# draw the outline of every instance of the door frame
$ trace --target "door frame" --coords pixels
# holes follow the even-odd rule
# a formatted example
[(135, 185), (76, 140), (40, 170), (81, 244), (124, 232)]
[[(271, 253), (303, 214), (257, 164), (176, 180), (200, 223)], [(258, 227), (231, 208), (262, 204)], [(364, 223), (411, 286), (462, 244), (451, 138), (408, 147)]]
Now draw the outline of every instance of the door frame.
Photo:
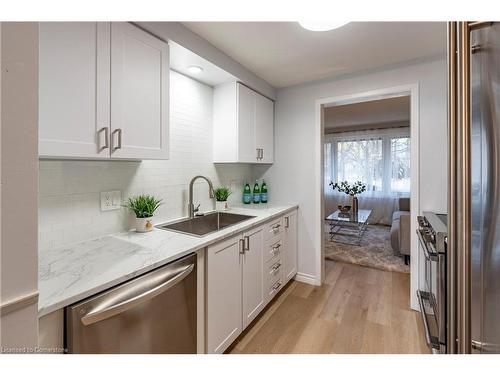
[(418, 248), (418, 239), (416, 234), (417, 224), (417, 215), (420, 214), (419, 169), (419, 83), (403, 85), (372, 90), (339, 96), (321, 98), (316, 100), (315, 107), (316, 116), (315, 125), (316, 153), (315, 157), (316, 185), (315, 204), (318, 222), (316, 226), (317, 231), (315, 235), (318, 245), (316, 249), (316, 284), (320, 285), (324, 280), (325, 276), (324, 219), (325, 215), (324, 206), (324, 154), (323, 150), (324, 136), (324, 110), (325, 106), (343, 105), (404, 96), (410, 96), (410, 136), (411, 140), (410, 153), (410, 164), (412, 173), (410, 179), (411, 238), (410, 289), (410, 304), (412, 309), (419, 310), (416, 293), (419, 283), (420, 258)]

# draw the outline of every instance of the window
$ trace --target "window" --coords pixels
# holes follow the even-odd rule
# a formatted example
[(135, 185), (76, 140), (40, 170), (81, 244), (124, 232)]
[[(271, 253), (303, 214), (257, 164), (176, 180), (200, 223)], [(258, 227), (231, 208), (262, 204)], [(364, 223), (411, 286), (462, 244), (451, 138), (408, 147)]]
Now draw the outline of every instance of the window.
[(334, 134), (325, 136), (325, 190), (330, 181), (342, 181), (346, 180), (350, 182), (361, 181), (366, 185), (367, 192), (382, 195), (406, 193), (410, 193), (410, 145), (409, 128), (390, 129)]
[(382, 191), (383, 170), (382, 165), (382, 139), (371, 139), (369, 140), (359, 140), (337, 141), (337, 181), (342, 181), (346, 180), (352, 182), (360, 180), (365, 183), (368, 191)]
[(410, 192), (410, 137), (401, 137), (399, 138), (391, 138), (391, 192)]

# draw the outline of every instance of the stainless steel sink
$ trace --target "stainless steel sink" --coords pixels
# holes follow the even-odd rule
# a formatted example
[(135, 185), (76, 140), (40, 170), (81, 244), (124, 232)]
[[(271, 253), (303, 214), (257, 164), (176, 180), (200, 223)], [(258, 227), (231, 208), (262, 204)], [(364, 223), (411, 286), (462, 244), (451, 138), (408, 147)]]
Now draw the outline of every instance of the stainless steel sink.
[(220, 212), (216, 212), (193, 218), (184, 219), (175, 223), (158, 225), (156, 228), (178, 232), (195, 236), (200, 237), (226, 228), (241, 222), (256, 217), (254, 216)]

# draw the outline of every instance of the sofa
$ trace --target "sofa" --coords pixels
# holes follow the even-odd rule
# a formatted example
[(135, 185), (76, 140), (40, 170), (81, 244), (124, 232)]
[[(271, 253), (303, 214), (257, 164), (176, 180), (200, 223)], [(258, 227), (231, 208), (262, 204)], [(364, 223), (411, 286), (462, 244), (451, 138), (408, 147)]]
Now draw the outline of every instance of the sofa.
[(398, 252), (404, 256), (405, 264), (409, 264), (410, 258), (411, 217), (410, 214), (410, 198), (399, 198), (398, 205), (398, 210), (393, 213), (390, 235), (391, 241), (391, 245), (394, 251)]

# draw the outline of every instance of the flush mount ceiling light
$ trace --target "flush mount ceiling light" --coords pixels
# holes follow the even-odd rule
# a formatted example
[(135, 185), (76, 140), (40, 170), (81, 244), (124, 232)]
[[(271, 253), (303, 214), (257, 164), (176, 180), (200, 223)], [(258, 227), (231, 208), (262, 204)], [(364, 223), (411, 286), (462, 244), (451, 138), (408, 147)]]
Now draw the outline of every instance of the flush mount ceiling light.
[(199, 66), (193, 65), (187, 68), (190, 73), (194, 74), (198, 74), (202, 72), (203, 70), (203, 68)]
[(331, 22), (323, 21), (298, 21), (299, 25), (301, 26), (305, 29), (312, 31), (328, 31), (339, 28), (345, 25), (350, 22), (340, 21), (329, 21)]

